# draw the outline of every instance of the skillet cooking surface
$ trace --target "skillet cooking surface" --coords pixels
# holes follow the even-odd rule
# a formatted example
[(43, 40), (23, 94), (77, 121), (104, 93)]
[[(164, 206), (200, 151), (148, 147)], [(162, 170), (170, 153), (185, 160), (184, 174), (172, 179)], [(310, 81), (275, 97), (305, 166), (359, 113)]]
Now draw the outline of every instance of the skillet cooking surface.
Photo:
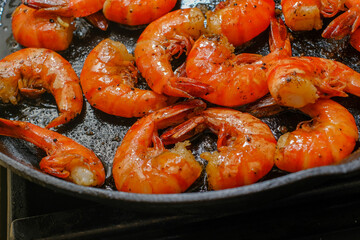
[[(127, 119), (108, 115), (91, 107), (85, 100), (84, 108), (81, 115), (70, 123), (57, 129), (56, 131), (73, 139), (94, 151), (104, 164), (107, 174), (106, 184), (100, 189), (82, 187), (45, 174), (38, 170), (38, 163), (44, 155), (43, 151), (24, 141), (0, 136), (0, 159), (2, 165), (9, 168), (18, 174), (34, 182), (52, 189), (83, 198), (104, 202), (123, 207), (130, 207), (143, 211), (169, 211), (204, 212), (210, 209), (217, 209), (233, 211), (237, 209), (243, 209), (250, 206), (276, 200), (311, 189), (329, 180), (351, 177), (357, 174), (360, 169), (359, 153), (355, 152), (341, 165), (316, 168), (296, 173), (288, 174), (274, 168), (269, 175), (256, 184), (237, 188), (219, 191), (208, 191), (206, 184), (206, 175), (202, 174), (201, 178), (185, 193), (181, 194), (151, 195), (127, 193), (116, 191), (112, 180), (111, 171), (112, 160), (116, 150), (127, 130), (137, 119)], [(130, 30), (113, 23), (110, 24), (108, 31), (103, 32), (94, 28), (82, 19), (77, 21), (77, 27), (72, 44), (69, 49), (59, 53), (70, 62), (78, 75), (80, 75), (84, 60), (90, 51), (103, 39), (109, 37), (125, 44), (132, 53), (136, 42), (143, 29)], [(292, 41), (293, 55), (298, 57), (302, 55), (324, 57), (340, 61), (360, 72), (360, 54), (349, 45), (346, 39), (342, 41), (327, 40), (320, 37), (321, 31), (300, 33), (292, 33)], [(39, 99), (33, 100), (24, 100), (15, 107), (11, 105), (0, 103), (0, 117), (15, 120), (27, 121), (43, 127), (58, 114), (56, 105), (51, 95), (46, 95)], [(21, 1), (15, 0), (0, 1), (0, 59), (22, 48), (13, 39), (11, 31), (11, 14)], [(309, 118), (293, 111), (285, 111), (274, 116), (261, 119), (268, 124), (277, 138), (285, 131), (293, 131), (300, 120), (305, 120)], [(209, 133), (205, 133), (192, 141), (192, 149), (197, 158), (201, 163), (206, 164), (199, 156), (200, 152), (216, 150), (215, 136)], [(268, 54), (268, 31), (266, 31), (236, 52)], [(346, 107), (354, 116), (359, 127), (360, 106), (357, 97), (351, 96), (348, 98), (334, 99)], [(178, 1), (176, 8), (182, 8), (193, 7), (197, 4), (212, 9), (218, 1)], [(140, 88), (146, 88), (146, 84), (140, 80)], [(329, 20), (324, 20), (324, 27), (328, 24)]]

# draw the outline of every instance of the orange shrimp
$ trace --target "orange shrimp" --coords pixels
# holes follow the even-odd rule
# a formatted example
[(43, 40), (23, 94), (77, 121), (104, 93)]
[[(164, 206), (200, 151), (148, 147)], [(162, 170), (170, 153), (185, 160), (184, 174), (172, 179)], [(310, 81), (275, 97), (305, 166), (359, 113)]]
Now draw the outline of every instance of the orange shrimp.
[(214, 11), (209, 11), (206, 13), (207, 17), (207, 28), (211, 33), (218, 34), (222, 34), (226, 36), (231, 44), (238, 46), (252, 39), (265, 30), (266, 30), (270, 23), (270, 18), (275, 16), (275, 4), (273, 0), (227, 0), (224, 2), (220, 2), (216, 7)]
[(79, 80), (75, 72), (72, 68), (71, 64), (54, 51), (48, 49), (36, 48), (27, 48), (18, 51), (7, 56), (0, 61), (0, 100), (5, 103), (9, 102), (15, 105), (19, 102), (21, 96), (36, 98), (46, 91), (50, 92), (55, 98), (60, 115), (49, 123), (46, 127), (51, 128), (68, 122), (72, 119), (79, 115), (82, 109), (83, 102), (83, 98)]
[(116, 22), (121, 24), (133, 26), (140, 25), (148, 24), (169, 12), (176, 4), (177, 0), (161, 0), (149, 1), (139, 0), (135, 1), (119, 0), (106, 0), (104, 4), (103, 11), (105, 16), (108, 20)]
[(309, 31), (313, 29), (317, 30), (321, 29), (323, 24), (322, 17), (327, 17), (327, 18), (335, 16), (339, 11), (344, 9), (344, 4), (345, 0), (282, 0), (281, 3), (286, 25), (293, 31)]
[(152, 90), (159, 94), (165, 94), (170, 96), (183, 97), (199, 96), (207, 93), (211, 91), (209, 86), (189, 78), (176, 76), (174, 72), (170, 61), (173, 56), (177, 54), (181, 55), (184, 51), (188, 51), (192, 48), (193, 41), (197, 39), (204, 31), (204, 17), (200, 9), (196, 8), (191, 8), (187, 9), (182, 9), (171, 12), (156, 20), (147, 26), (138, 39), (135, 49), (135, 58), (137, 66), (142, 75), (146, 80)]
[(267, 73), (269, 90), (272, 96), (278, 104), (285, 106), (299, 108), (311, 103), (315, 103), (318, 98), (328, 98), (336, 96), (347, 97), (347, 92), (360, 97), (360, 73), (339, 62), (327, 59), (315, 57), (292, 57), (279, 60)]
[(22, 0), (23, 4), (36, 9), (40, 9), (42, 11), (54, 14), (65, 17), (85, 17), (97, 12), (101, 10), (103, 7), (105, 0), (89, 0), (91, 1), (85, 0)]
[(352, 33), (350, 39), (350, 43), (356, 50), (360, 52), (360, 28), (358, 28), (358, 29), (353, 32), (355, 33)]
[(134, 65), (134, 57), (129, 53), (123, 44), (109, 39), (105, 39), (98, 44), (90, 53), (86, 59), (81, 73), (80, 80), (85, 96), (90, 104), (94, 107), (109, 114), (125, 117), (141, 117), (148, 113), (164, 107), (168, 105), (168, 97), (156, 93), (150, 90), (143, 90), (134, 88), (137, 80), (138, 71)]
[(105, 18), (104, 14), (100, 11), (97, 12), (92, 14), (85, 17), (86, 20), (91, 24), (101, 30), (106, 31), (108, 29), (109, 23), (107, 19)]
[(12, 30), (14, 38), (18, 43), (26, 47), (32, 47), (47, 48), (56, 51), (61, 51), (67, 49), (72, 40), (74, 28), (75, 28), (72, 22), (73, 18), (62, 17), (52, 14), (42, 12), (26, 6), (22, 4), (14, 10), (12, 17)]
[(279, 138), (275, 154), (275, 163), (278, 168), (290, 172), (294, 172), (310, 168), (338, 163), (350, 154), (353, 150), (358, 139), (358, 130), (354, 118), (348, 110), (336, 102), (329, 99), (319, 99), (316, 103), (307, 105), (299, 110), (310, 116), (313, 120), (300, 123), (295, 131), (283, 135)]
[(236, 110), (223, 108), (209, 108), (201, 113), (201, 115), (195, 117), (165, 133), (161, 137), (165, 144), (175, 143), (180, 140), (184, 140), (205, 129), (204, 125), (213, 132), (218, 135), (217, 148), (219, 150), (212, 153), (206, 152), (199, 155), (208, 162), (206, 169), (209, 185), (212, 189), (217, 190), (237, 187), (254, 183), (266, 175), (272, 168), (274, 164), (274, 157), (276, 141), (269, 127), (259, 119), (249, 114), (240, 112)]
[(71, 139), (53, 131), (26, 122), (18, 121), (13, 121), (0, 118), (0, 135), (18, 138), (29, 142), (44, 150), (48, 155), (42, 159), (39, 165), (41, 170), (48, 174), (61, 178), (79, 185), (90, 186), (100, 186), (104, 183), (105, 177), (105, 173), (104, 168), (101, 162), (92, 151)]
[(171, 150), (165, 149), (158, 135), (158, 130), (183, 121), (188, 117), (193, 116), (206, 107), (205, 103), (200, 100), (192, 100), (161, 109), (140, 119), (130, 128), (116, 152), (113, 164), (113, 175), (117, 189), (121, 191), (139, 193), (178, 193), (186, 191), (200, 175), (202, 168), (191, 153), (186, 147), (190, 144), (186, 142), (178, 144)]
[(208, 37), (202, 36), (195, 43), (186, 60), (186, 72), (188, 77), (202, 82), (211, 86), (215, 90), (211, 93), (200, 97), (212, 103), (223, 106), (240, 106), (254, 101), (264, 96), (268, 91), (266, 72), (270, 64), (277, 61), (282, 58), (291, 56), (291, 50), (290, 41), (287, 35), (287, 31), (285, 26), (280, 19), (279, 23), (274, 17), (271, 21), (271, 28), (270, 43), (271, 53), (264, 57), (260, 55), (243, 53), (238, 55), (233, 54), (234, 48), (227, 40), (226, 37), (217, 35)]
[(351, 1), (347, 0), (345, 5), (350, 8), (345, 12), (333, 20), (327, 27), (323, 32), (322, 35), (325, 38), (341, 39), (346, 36), (350, 35), (350, 43), (356, 50), (360, 51), (359, 44), (360, 46), (360, 41), (359, 36), (360, 34), (358, 30), (360, 25), (360, 1), (358, 0)]

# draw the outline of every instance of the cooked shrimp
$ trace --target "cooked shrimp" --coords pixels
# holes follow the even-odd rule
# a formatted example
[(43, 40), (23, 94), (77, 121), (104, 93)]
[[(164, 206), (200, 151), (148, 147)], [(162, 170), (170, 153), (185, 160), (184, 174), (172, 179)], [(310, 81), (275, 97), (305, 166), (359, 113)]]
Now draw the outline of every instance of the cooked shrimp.
[(174, 74), (170, 60), (176, 54), (181, 55), (184, 51), (188, 51), (192, 48), (193, 41), (197, 39), (204, 31), (204, 17), (199, 8), (190, 8), (188, 9), (182, 9), (171, 12), (149, 24), (140, 36), (135, 47), (135, 57), (137, 66), (150, 87), (154, 91), (159, 94), (165, 94), (170, 96), (183, 97), (199, 96), (207, 93), (211, 91), (208, 86), (189, 78), (183, 77), (179, 77)]
[(294, 172), (310, 168), (338, 163), (350, 154), (353, 150), (358, 139), (358, 130), (354, 118), (348, 110), (339, 104), (329, 99), (319, 99), (316, 103), (307, 105), (299, 110), (310, 116), (313, 120), (300, 123), (295, 131), (284, 134), (279, 138), (275, 155), (275, 163), (278, 168), (290, 172)]
[(14, 10), (12, 17), (12, 30), (14, 38), (18, 43), (26, 47), (32, 47), (47, 48), (56, 51), (61, 51), (67, 49), (71, 42), (73, 36), (74, 26), (72, 22), (73, 18), (61, 17), (53, 14), (41, 12), (32, 8), (26, 6), (22, 4)]
[(359, 50), (358, 46), (360, 45), (359, 35), (359, 31), (355, 34), (356, 30), (358, 30), (360, 25), (360, 1), (358, 0), (351, 1), (347, 0), (346, 4), (349, 8), (346, 12), (342, 14), (333, 20), (324, 31), (321, 35), (325, 38), (343, 39), (346, 36), (351, 35), (350, 39), (350, 43), (355, 49)]
[(177, 0), (157, 0), (149, 1), (139, 0), (135, 1), (119, 0), (106, 0), (104, 4), (103, 11), (105, 16), (108, 20), (116, 22), (121, 24), (133, 26), (140, 25), (148, 24), (169, 12), (176, 4)]
[(29, 142), (44, 150), (48, 155), (42, 159), (39, 165), (41, 170), (48, 174), (61, 178), (79, 185), (90, 186), (100, 186), (104, 183), (105, 177), (105, 173), (104, 168), (101, 162), (92, 151), (71, 139), (53, 131), (25, 122), (8, 120), (0, 118), (0, 135), (18, 138)]
[(269, 127), (262, 121), (249, 114), (231, 109), (221, 108), (209, 108), (201, 113), (201, 115), (193, 118), (169, 131), (165, 132), (161, 137), (166, 144), (177, 142), (179, 140), (183, 140), (205, 129), (202, 125), (204, 125), (213, 132), (218, 135), (217, 148), (219, 150), (212, 153), (206, 152), (199, 155), (208, 162), (206, 169), (209, 186), (215, 190), (231, 188), (251, 184), (256, 182), (267, 174), (272, 168), (274, 164), (274, 157), (276, 141)]
[(117, 189), (121, 191), (139, 193), (178, 193), (186, 191), (200, 175), (202, 168), (191, 153), (186, 147), (190, 144), (187, 142), (177, 144), (173, 149), (169, 150), (165, 149), (158, 135), (158, 130), (171, 125), (177, 124), (189, 117), (193, 116), (206, 107), (205, 103), (200, 100), (193, 100), (164, 108), (157, 111), (140, 119), (130, 128), (116, 152), (113, 164), (113, 175)]
[(345, 0), (282, 0), (281, 3), (286, 25), (293, 31), (309, 31), (313, 29), (317, 30), (321, 29), (323, 24), (322, 17), (327, 17), (327, 18), (335, 16), (340, 10), (343, 10)]
[(17, 104), (22, 96), (35, 98), (47, 91), (54, 96), (57, 104), (60, 115), (49, 123), (46, 127), (51, 128), (68, 122), (79, 114), (82, 110), (83, 98), (79, 80), (75, 72), (72, 68), (71, 64), (54, 51), (48, 49), (36, 48), (27, 48), (18, 51), (7, 56), (0, 61), (0, 100), (5, 103)]
[(275, 62), (282, 58), (291, 56), (291, 48), (285, 25), (274, 18), (271, 21), (271, 34), (270, 39), (271, 53), (264, 57), (260, 55), (243, 53), (238, 55), (233, 54), (234, 48), (227, 40), (226, 37), (219, 35), (207, 37), (203, 36), (196, 41), (186, 60), (186, 72), (188, 77), (212, 86), (214, 90), (211, 94), (206, 94), (200, 97), (212, 103), (223, 106), (238, 106), (252, 102), (260, 98), (268, 93), (266, 73), (268, 66), (273, 62)]
[(275, 4), (273, 0), (227, 0), (224, 2), (220, 2), (216, 7), (214, 11), (209, 11), (206, 13), (207, 17), (207, 28), (211, 33), (218, 34), (222, 34), (226, 36), (231, 44), (238, 46), (252, 39), (265, 30), (266, 30), (270, 23), (270, 18), (275, 16)]
[(268, 72), (268, 85), (271, 94), (277, 103), (284, 106), (299, 108), (311, 103), (315, 103), (318, 98), (328, 98), (336, 96), (346, 97), (348, 92), (349, 93), (360, 97), (360, 73), (339, 62), (327, 59), (314, 57), (292, 57), (279, 60), (276, 65), (270, 68)]
[(350, 39), (350, 43), (356, 50), (360, 52), (360, 28), (358, 28), (353, 34), (352, 32)]
[(156, 93), (150, 90), (142, 90), (134, 87), (137, 81), (137, 77), (138, 73), (137, 69), (134, 65), (134, 57), (129, 53), (123, 44), (109, 39), (105, 39), (98, 44), (90, 53), (86, 59), (80, 77), (81, 85), (88, 102), (94, 107), (109, 114), (125, 117), (141, 117), (148, 113), (164, 107), (168, 105), (168, 97)]
[(40, 9), (42, 11), (66, 17), (85, 17), (97, 12), (101, 10), (103, 7), (105, 0), (48, 0), (22, 0), (23, 3), (28, 6), (36, 9)]
[(85, 17), (86, 20), (91, 24), (101, 30), (106, 31), (108, 28), (109, 23), (107, 19), (105, 18), (104, 14), (100, 11), (97, 12), (92, 14)]

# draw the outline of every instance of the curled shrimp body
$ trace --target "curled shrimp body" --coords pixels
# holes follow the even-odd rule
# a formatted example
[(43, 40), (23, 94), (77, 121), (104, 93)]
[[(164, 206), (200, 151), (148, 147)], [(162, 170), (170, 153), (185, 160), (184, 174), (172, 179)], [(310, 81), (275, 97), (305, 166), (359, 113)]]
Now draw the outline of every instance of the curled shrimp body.
[(113, 164), (113, 175), (117, 189), (120, 191), (140, 193), (178, 193), (186, 191), (200, 175), (202, 168), (191, 153), (185, 148), (190, 144), (185, 142), (176, 145), (173, 149), (169, 150), (165, 149), (158, 135), (158, 130), (181, 122), (192, 116), (202, 110), (206, 107), (205, 103), (200, 100), (193, 100), (161, 109), (140, 119), (130, 128), (116, 152)]
[(168, 97), (156, 93), (150, 90), (142, 90), (134, 87), (137, 81), (138, 70), (134, 65), (134, 57), (129, 53), (123, 44), (109, 39), (105, 39), (98, 44), (89, 54), (85, 61), (80, 78), (82, 88), (89, 103), (94, 107), (109, 114), (125, 117), (140, 117), (150, 112), (164, 107), (168, 105)]
[(277, 103), (285, 106), (298, 108), (314, 102), (319, 98), (328, 98), (336, 96), (347, 97), (347, 92), (360, 97), (360, 73), (339, 62), (327, 59), (315, 57), (292, 57), (279, 60), (268, 72), (268, 84), (270, 93)]
[(252, 39), (265, 30), (266, 30), (270, 23), (270, 18), (274, 16), (275, 12), (275, 4), (273, 0), (228, 0), (224, 2), (220, 2), (216, 7), (214, 11), (209, 11), (206, 13), (207, 17), (207, 28), (211, 33), (218, 34), (222, 34), (226, 36), (231, 44), (238, 46)]
[(59, 51), (67, 49), (71, 42), (73, 36), (74, 26), (72, 22), (73, 18), (62, 17), (52, 14), (40, 12), (32, 8), (26, 6), (22, 4), (14, 10), (12, 17), (12, 30), (14, 38), (18, 43), (26, 47), (48, 48), (55, 51)]
[(354, 118), (348, 110), (339, 104), (329, 99), (319, 99), (316, 103), (307, 105), (299, 110), (310, 116), (313, 120), (300, 123), (295, 131), (284, 134), (279, 138), (275, 155), (275, 163), (278, 168), (290, 172), (294, 172), (310, 168), (338, 163), (350, 154), (353, 150), (358, 139), (358, 130)]
[(121, 24), (133, 26), (140, 25), (148, 24), (169, 12), (176, 4), (177, 0), (166, 0), (168, 1), (161, 0), (149, 1), (139, 0), (135, 1), (119, 0), (106, 0), (104, 4), (103, 11), (104, 14), (107, 19)]
[(234, 48), (227, 40), (226, 37), (220, 35), (210, 36), (202, 36), (196, 41), (186, 60), (186, 73), (188, 77), (202, 82), (211, 86), (215, 91), (200, 97), (212, 103), (223, 106), (238, 106), (252, 102), (264, 96), (268, 91), (266, 72), (268, 65), (280, 59), (291, 55), (291, 48), (285, 25), (273, 18), (271, 25), (271, 35), (270, 39), (271, 53), (266, 56), (245, 53), (237, 55), (233, 54)]
[(274, 157), (276, 141), (269, 127), (259, 119), (249, 114), (240, 112), (236, 110), (223, 108), (209, 108), (197, 116), (178, 126), (166, 132), (161, 136), (165, 144), (173, 143), (187, 138), (207, 128), (218, 135), (217, 149), (214, 153), (204, 152), (199, 156), (208, 161), (206, 169), (209, 186), (213, 189), (217, 190), (237, 187), (254, 183), (266, 175), (272, 168), (274, 164)]
[(176, 76), (172, 68), (171, 62), (171, 58), (177, 54), (181, 55), (184, 51), (188, 51), (192, 48), (193, 41), (197, 39), (204, 31), (204, 17), (200, 9), (196, 8), (190, 8), (188, 9), (182, 9), (171, 12), (149, 24), (140, 36), (135, 47), (135, 56), (136, 64), (143, 77), (145, 78), (150, 88), (158, 94), (165, 94), (170, 96), (183, 97), (199, 96), (211, 91), (208, 86), (199, 82), (189, 78)]
[(100, 11), (103, 7), (105, 0), (47, 0), (22, 0), (23, 4), (36, 9), (40, 9), (42, 11), (54, 14), (65, 17), (85, 17)]
[(32, 143), (42, 149), (47, 153), (47, 156), (42, 159), (39, 165), (41, 170), (48, 174), (61, 178), (79, 185), (90, 186), (100, 186), (104, 183), (105, 177), (105, 173), (104, 168), (101, 162), (92, 151), (71, 139), (60, 134), (44, 128), (39, 127), (30, 123), (18, 121), (13, 121), (0, 118), (0, 135), (3, 135), (22, 139)]
[(53, 95), (56, 101), (60, 113), (58, 117), (51, 121), (46, 127), (51, 128), (68, 122), (79, 114), (82, 110), (83, 100), (82, 92), (78, 78), (70, 63), (63, 58), (58, 54), (52, 50), (39, 48), (27, 48), (18, 51), (7, 56), (0, 61), (0, 100), (5, 103), (17, 104), (22, 96), (34, 98), (47, 91)]
[(309, 31), (313, 29), (317, 30), (321, 29), (323, 24), (322, 17), (327, 17), (327, 18), (335, 16), (343, 7), (345, 0), (281, 0), (282, 9), (283, 13), (286, 24), (291, 30), (296, 31)]

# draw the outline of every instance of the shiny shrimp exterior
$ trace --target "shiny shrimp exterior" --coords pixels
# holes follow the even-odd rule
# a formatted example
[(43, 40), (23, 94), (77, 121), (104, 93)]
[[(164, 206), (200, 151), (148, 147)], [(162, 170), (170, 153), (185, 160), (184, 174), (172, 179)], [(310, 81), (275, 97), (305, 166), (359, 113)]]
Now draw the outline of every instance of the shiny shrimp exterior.
[(138, 70), (134, 65), (134, 57), (129, 53), (123, 44), (109, 39), (106, 39), (102, 41), (91, 51), (86, 59), (81, 73), (80, 80), (83, 91), (89, 103), (94, 107), (109, 114), (125, 117), (139, 117), (164, 107), (168, 105), (168, 97), (156, 93), (150, 90), (142, 90), (134, 87), (137, 81)]
[(172, 68), (171, 60), (176, 54), (180, 55), (186, 51), (190, 51), (194, 40), (200, 37), (204, 30), (204, 17), (200, 9), (196, 8), (190, 8), (188, 9), (182, 9), (171, 12), (156, 20), (147, 26), (139, 38), (136, 45), (134, 53), (137, 66), (142, 75), (146, 80), (150, 88), (158, 94), (164, 94), (177, 97), (189, 97), (202, 95), (211, 91), (208, 86), (189, 78), (176, 76)]
[(206, 169), (209, 186), (214, 190), (218, 190), (237, 187), (254, 183), (269, 173), (274, 164), (274, 157), (276, 141), (269, 127), (259, 119), (249, 114), (240, 112), (236, 110), (224, 108), (209, 108), (197, 116), (178, 126), (171, 130), (164, 133), (161, 137), (165, 143), (173, 143), (179, 140), (183, 140), (207, 128), (218, 135), (217, 149), (214, 153), (204, 152), (199, 156), (208, 161)]
[(267, 29), (270, 23), (270, 18), (275, 16), (275, 4), (273, 0), (226, 0), (228, 1), (218, 3), (214, 11), (209, 11), (206, 13), (207, 17), (207, 29), (214, 34), (222, 34), (226, 36), (231, 44), (238, 46), (252, 39)]
[(282, 10), (286, 24), (291, 30), (296, 31), (309, 31), (313, 29), (317, 30), (321, 29), (323, 24), (322, 17), (327, 17), (327, 18), (335, 16), (339, 11), (344, 9), (344, 4), (345, 0), (281, 0)]
[(333, 20), (327, 27), (321, 35), (325, 38), (341, 39), (346, 36), (350, 35), (350, 44), (356, 49), (360, 52), (360, 38), (359, 40), (360, 32), (360, 0), (355, 0), (351, 1), (347, 0), (346, 5), (349, 9), (345, 12)]
[(360, 97), (360, 73), (341, 63), (333, 60), (315, 57), (292, 57), (279, 60), (276, 65), (272, 66), (267, 73), (268, 75), (268, 84), (270, 93), (277, 103), (284, 106), (299, 108), (311, 103), (315, 103), (318, 98), (328, 98), (337, 96), (346, 97), (348, 92), (349, 93)]
[(201, 174), (202, 168), (191, 153), (186, 147), (190, 144), (186, 142), (177, 144), (173, 149), (167, 150), (162, 143), (157, 131), (168, 126), (178, 124), (202, 110), (206, 107), (205, 103), (200, 100), (193, 100), (161, 109), (140, 119), (130, 128), (116, 152), (113, 164), (113, 175), (117, 189), (121, 191), (139, 193), (156, 193), (160, 194), (167, 193), (179, 193), (187, 190)]
[(22, 96), (36, 98), (46, 91), (52, 94), (56, 101), (60, 113), (58, 117), (51, 121), (46, 127), (51, 128), (68, 122), (72, 119), (79, 115), (82, 109), (83, 101), (83, 96), (78, 77), (72, 68), (71, 64), (54, 51), (48, 49), (38, 48), (27, 48), (18, 51), (7, 56), (0, 61), (0, 100), (5, 103), (11, 103), (15, 105), (19, 102)]
[(214, 89), (214, 91), (200, 97), (212, 103), (223, 106), (238, 106), (253, 102), (268, 93), (266, 73), (268, 66), (282, 58), (291, 56), (291, 48), (285, 25), (274, 18), (271, 21), (271, 28), (270, 43), (271, 53), (266, 56), (245, 53), (237, 55), (233, 54), (234, 48), (227, 40), (226, 37), (220, 35), (210, 36), (202, 36), (196, 41), (186, 60), (186, 73), (188, 77), (209, 85)]
[(68, 48), (72, 40), (73, 36), (74, 26), (72, 22), (73, 18), (60, 17), (56, 15), (42, 12), (26, 6), (22, 4), (14, 10), (12, 17), (12, 30), (14, 38), (18, 43), (26, 47), (47, 48), (56, 51), (61, 51)]
[(278, 168), (290, 172), (294, 172), (310, 168), (329, 165), (338, 163), (349, 155), (353, 150), (358, 139), (358, 130), (354, 118), (348, 110), (334, 101), (329, 99), (320, 99), (316, 103), (307, 105), (299, 110), (310, 116), (313, 120), (300, 123), (295, 131), (284, 134), (279, 138), (275, 155), (275, 163)]
[(351, 35), (350, 40), (350, 44), (358, 51), (360, 52), (360, 28), (359, 28), (352, 34)]
[(40, 9), (42, 11), (54, 14), (65, 17), (85, 17), (95, 13), (102, 10), (105, 0), (22, 0), (23, 4), (36, 9)]
[(132, 26), (143, 25), (148, 24), (169, 12), (175, 7), (177, 0), (155, 0), (151, 1), (143, 0), (130, 1), (124, 0), (106, 0), (104, 4), (103, 11), (104, 14), (107, 19), (121, 24)]
[(71, 139), (53, 131), (26, 122), (18, 121), (13, 121), (0, 118), (0, 135), (18, 138), (29, 142), (44, 150), (48, 155), (42, 159), (39, 165), (41, 170), (48, 174), (74, 183), (79, 185), (90, 186), (100, 186), (104, 183), (105, 177), (105, 173), (104, 168), (101, 162), (92, 151)]

